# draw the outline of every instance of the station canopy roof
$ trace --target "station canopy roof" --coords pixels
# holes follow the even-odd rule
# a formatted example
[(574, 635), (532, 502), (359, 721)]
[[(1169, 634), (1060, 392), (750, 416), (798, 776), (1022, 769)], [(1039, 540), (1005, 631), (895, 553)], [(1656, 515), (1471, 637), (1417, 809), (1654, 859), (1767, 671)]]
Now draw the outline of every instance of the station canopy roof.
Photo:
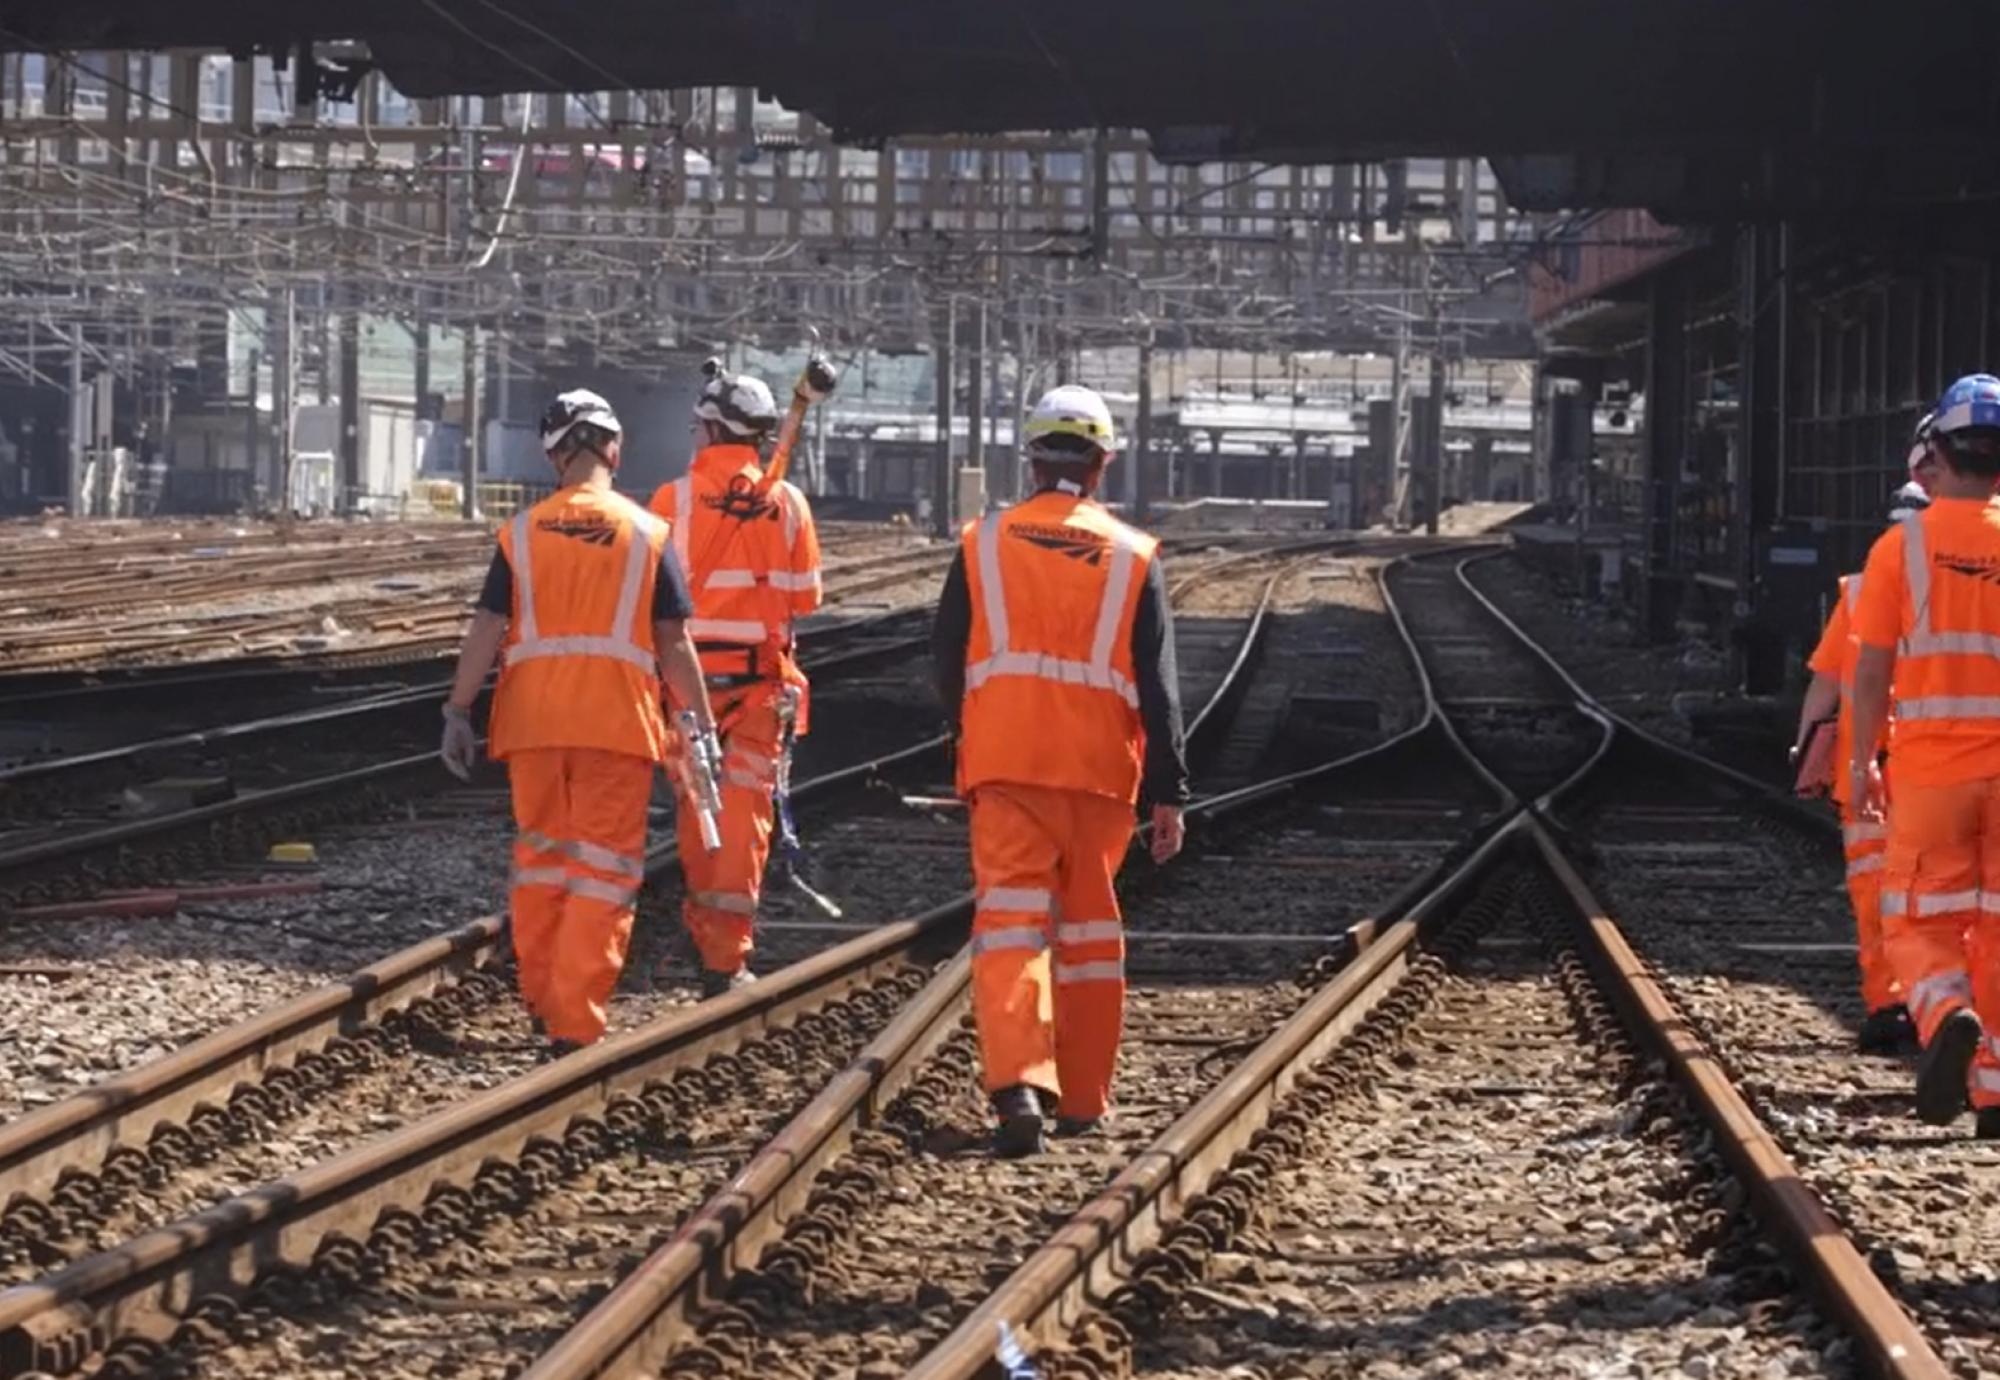
[(747, 85), (818, 118), (844, 139), (1100, 127), (1145, 129), (1165, 159), (1244, 158), (1310, 162), (1442, 154), (1490, 156), (1517, 206), (1643, 205), (1684, 216), (1919, 204), (2000, 196), (1992, 56), (2000, 50), (2000, 5), (1972, 0), (1476, 0), (1005, 0), (386, 0), (310, 6), (279, 0), (68, 0), (0, 6), (0, 48), (288, 50), (303, 41), (357, 41), (406, 95)]

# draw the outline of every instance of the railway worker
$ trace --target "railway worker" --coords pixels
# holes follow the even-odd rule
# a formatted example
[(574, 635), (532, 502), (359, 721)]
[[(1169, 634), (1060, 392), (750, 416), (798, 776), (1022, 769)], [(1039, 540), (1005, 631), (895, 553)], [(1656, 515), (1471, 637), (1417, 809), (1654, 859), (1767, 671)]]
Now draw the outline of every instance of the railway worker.
[[(1795, 761), (1807, 760), (1801, 783), (1808, 773), (1816, 778), (1812, 784), (1831, 793), (1840, 811), (1846, 860), (1846, 882), (1856, 922), (1857, 949), (1865, 1014), (1857, 1042), (1864, 1053), (1892, 1053), (1907, 1045), (1911, 1033), (1901, 988), (1882, 949), (1880, 896), (1886, 824), (1862, 818), (1850, 799), (1847, 765), (1851, 756), (1853, 676), (1858, 644), (1852, 632), (1852, 616), (1864, 584), (1858, 573), (1840, 578), (1836, 601), (1819, 642), (1807, 663), (1814, 676), (1801, 711)], [(1903, 521), (1929, 505), (1928, 491), (1914, 479), (1896, 492), (1889, 516), (1891, 523)], [(1831, 742), (1813, 743), (1813, 736), (1830, 717), (1834, 720)]]
[(1123, 1020), (1124, 942), (1113, 881), (1135, 831), (1134, 803), (1151, 801), (1152, 857), (1162, 863), (1180, 851), (1188, 792), (1171, 617), (1156, 540), (1115, 520), (1094, 498), (1114, 451), (1113, 422), (1102, 398), (1087, 388), (1065, 384), (1043, 396), (1023, 429), (1036, 492), (1020, 504), (967, 525), (943, 591), (933, 632), (933, 662), (942, 701), (959, 721), (958, 789), (969, 802), (977, 900), (972, 945), (974, 1007), (986, 1085), (997, 1120), (995, 1153), (1010, 1157), (1035, 1153), (1044, 1146), (1044, 1119), (1054, 1110), (1059, 1133), (1087, 1133), (1106, 1114)]
[(649, 507), (672, 526), (672, 541), (693, 589), (694, 613), (690, 626), (723, 737), (721, 847), (712, 853), (702, 846), (697, 815), (683, 799), (677, 813), (685, 885), (684, 920), (701, 959), (703, 996), (713, 996), (753, 979), (748, 964), (773, 825), (773, 796), (781, 760), (807, 728), (807, 680), (795, 658), (795, 621), (822, 604), (819, 540), (809, 504), (798, 487), (764, 478), (761, 449), (778, 426), (779, 414), (771, 389), (755, 376), (728, 374), (716, 366), (699, 394), (694, 412), (697, 447), (688, 474), (656, 491)]
[(461, 778), (469, 777), (477, 745), (468, 715), (498, 652), (505, 654), (488, 730), (490, 755), (508, 763), (517, 828), (511, 901), (512, 934), (523, 997), (558, 1055), (598, 1039), (605, 1031), (608, 1002), (624, 963), (644, 869), (647, 816), (654, 770), (675, 746), (661, 710), (660, 684), (711, 733), (710, 707), (686, 623), (693, 610), (685, 579), (663, 523), (610, 487), (621, 456), (622, 427), (606, 400), (580, 388), (560, 395), (542, 416), (541, 440), (561, 487), (504, 526), (444, 710), (443, 762)]
[(1881, 895), (1884, 947), (1923, 1049), (1916, 1077), (1916, 1113), (1932, 1125), (1952, 1122), (1971, 1096), (1981, 1138), (2000, 1138), (2000, 1047), (1986, 1037), (1985, 1022), (2000, 1022), (2000, 512), (1988, 504), (2000, 472), (2000, 379), (1981, 374), (1959, 379), (1939, 399), (1928, 444), (1941, 464), (1931, 507), (1885, 533), (1870, 553), (1853, 622), (1858, 640), (1849, 790), (1864, 819), (1881, 820), (1884, 792), (1874, 753), (1893, 702), (1894, 810), (1890, 812)]

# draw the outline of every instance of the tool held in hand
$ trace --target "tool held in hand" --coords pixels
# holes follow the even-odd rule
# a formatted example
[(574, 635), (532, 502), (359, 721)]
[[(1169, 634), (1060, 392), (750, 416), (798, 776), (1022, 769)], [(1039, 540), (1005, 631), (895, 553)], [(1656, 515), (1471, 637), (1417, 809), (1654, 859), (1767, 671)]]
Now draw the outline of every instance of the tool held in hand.
[(704, 848), (712, 854), (721, 848), (721, 838), (718, 819), (723, 806), (720, 788), (722, 752), (714, 729), (700, 726), (691, 710), (681, 710), (677, 716), (683, 745), (675, 764), (682, 796), (696, 812)]
[(817, 331), (813, 331), (815, 342), (795, 388), (789, 407), (781, 423), (771, 456), (765, 467), (766, 481), (773, 486), (783, 478), (788, 468), (791, 455), (802, 429), (805, 416), (811, 405), (828, 397), (838, 385), (838, 373), (832, 363), (818, 348)]
[(797, 738), (797, 725), (802, 696), (797, 687), (788, 685), (780, 690), (779, 715), (783, 728), (782, 746), (776, 767), (774, 801), (779, 847), (788, 880), (816, 906), (831, 918), (840, 919), (844, 913), (837, 903), (814, 888), (806, 879), (801, 869), (804, 856), (790, 804), (793, 759)]

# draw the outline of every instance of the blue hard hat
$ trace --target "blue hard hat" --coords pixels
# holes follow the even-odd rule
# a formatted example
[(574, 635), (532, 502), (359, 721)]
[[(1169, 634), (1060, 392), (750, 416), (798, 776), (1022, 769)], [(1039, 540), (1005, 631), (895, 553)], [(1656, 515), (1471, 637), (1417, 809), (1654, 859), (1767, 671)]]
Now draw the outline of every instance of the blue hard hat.
[(1977, 428), (2000, 428), (2000, 378), (1984, 373), (1965, 376), (1952, 383), (1941, 396), (1934, 411), (1933, 431), (1946, 435)]

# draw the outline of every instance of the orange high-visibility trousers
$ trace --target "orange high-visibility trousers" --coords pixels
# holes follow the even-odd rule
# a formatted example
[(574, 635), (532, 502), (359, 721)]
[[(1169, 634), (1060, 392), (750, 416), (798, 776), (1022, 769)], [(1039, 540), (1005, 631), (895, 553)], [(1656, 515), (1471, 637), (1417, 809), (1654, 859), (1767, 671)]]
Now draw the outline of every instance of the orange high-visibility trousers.
[[(1882, 873), (1881, 909), (1884, 949), (1903, 994), (1919, 1039), (1927, 1046), (1944, 1018), (1958, 1008), (1971, 1007), (1990, 1032), (2000, 1028), (2000, 777), (1940, 785), (1912, 785), (1899, 781), (1888, 819), (1888, 841)], [(2000, 1106), (2000, 1048), (1990, 1035), (1980, 1045), (1969, 1076), (1973, 1106)]]
[(776, 703), (746, 705), (739, 711), (725, 711), (723, 700), (714, 707), (723, 724), (722, 810), (718, 823), (722, 846), (712, 854), (703, 847), (697, 814), (685, 800), (677, 798), (676, 823), (685, 886), (684, 919), (705, 969), (733, 974), (744, 967), (754, 947), (753, 931), (773, 828), (773, 797), (783, 729)]
[(1006, 782), (989, 782), (975, 788), (970, 796), (971, 840), (977, 899), (972, 941), (973, 1002), (987, 1091), (1025, 1084), (1056, 1094), (1060, 1116), (1080, 1118), (1100, 1117), (1107, 1109), (1121, 1034), (1124, 999), (1124, 935), (1113, 881), (1135, 830), (1134, 810), (1125, 802), (1092, 793)]
[(516, 749), (508, 759), (517, 828), (511, 898), (511, 927), (523, 998), (551, 1037), (589, 1044), (604, 1034), (610, 997), (623, 968), (644, 873), (647, 813), (655, 762), (633, 755), (594, 748)]
[(1902, 999), (1902, 990), (1884, 952), (1880, 905), (1882, 875), (1888, 835), (1885, 824), (1858, 819), (1843, 807), (1843, 825), (1846, 865), (1846, 883), (1855, 919), (1858, 959), (1864, 1008), (1870, 1014), (1898, 1004)]

